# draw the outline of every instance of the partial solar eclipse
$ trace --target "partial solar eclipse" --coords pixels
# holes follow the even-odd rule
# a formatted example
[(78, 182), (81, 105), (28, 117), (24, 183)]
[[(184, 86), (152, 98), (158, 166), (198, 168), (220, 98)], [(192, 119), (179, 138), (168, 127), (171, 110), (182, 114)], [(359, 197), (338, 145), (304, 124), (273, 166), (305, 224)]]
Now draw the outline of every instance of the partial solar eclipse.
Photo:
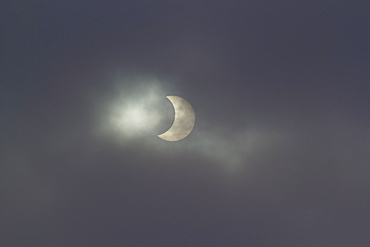
[(165, 132), (157, 136), (162, 139), (168, 141), (172, 141), (172, 142), (181, 140), (188, 136), (192, 131), (194, 127), (195, 123), (195, 114), (193, 109), (189, 102), (182, 98), (177, 96), (166, 96), (171, 102), (175, 110), (175, 114), (174, 121), (171, 127)]

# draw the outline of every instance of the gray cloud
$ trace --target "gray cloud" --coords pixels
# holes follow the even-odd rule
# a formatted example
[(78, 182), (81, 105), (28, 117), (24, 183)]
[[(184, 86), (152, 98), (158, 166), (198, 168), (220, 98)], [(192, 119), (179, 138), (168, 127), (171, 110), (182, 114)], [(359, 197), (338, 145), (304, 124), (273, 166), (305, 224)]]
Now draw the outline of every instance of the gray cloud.
[[(0, 170), (0, 246), (169, 246), (173, 247), (192, 246), (366, 246), (369, 242), (369, 206), (370, 120), (368, 112), (369, 98), (367, 51), (369, 22), (365, 4), (361, 2), (341, 3), (320, 2), (278, 3), (233, 3), (219, 1), (207, 6), (193, 0), (182, 3), (86, 3), (64, 1), (59, 3), (7, 3), (0, 11), (4, 28), (0, 42), (2, 48), (0, 62), (1, 79)], [(171, 127), (174, 110), (165, 95), (180, 95), (191, 103), (196, 113), (196, 124), (192, 133), (181, 142), (165, 142), (155, 136)]]

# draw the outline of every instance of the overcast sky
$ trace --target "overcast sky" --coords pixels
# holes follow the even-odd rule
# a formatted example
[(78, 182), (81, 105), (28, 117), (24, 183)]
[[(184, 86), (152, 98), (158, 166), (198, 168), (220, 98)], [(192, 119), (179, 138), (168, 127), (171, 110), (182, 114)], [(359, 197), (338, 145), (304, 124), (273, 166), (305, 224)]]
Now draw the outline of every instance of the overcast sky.
[[(362, 247), (370, 245), (370, 48), (370, 5), (365, 1), (272, 1), (91, 1), (1, 1), (0, 11), (0, 246), (9, 247), (229, 247), (311, 247), (315, 246)], [(175, 113), (166, 95), (179, 95), (191, 103), (196, 115), (196, 123), (192, 133), (180, 142), (167, 142), (156, 137), (171, 126)]]

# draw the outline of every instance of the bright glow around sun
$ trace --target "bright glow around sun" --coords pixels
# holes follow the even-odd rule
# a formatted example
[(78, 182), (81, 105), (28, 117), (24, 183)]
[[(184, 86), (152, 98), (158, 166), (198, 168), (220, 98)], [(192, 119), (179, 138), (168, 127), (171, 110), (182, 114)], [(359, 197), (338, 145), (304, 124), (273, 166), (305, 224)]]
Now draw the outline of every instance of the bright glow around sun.
[(122, 120), (124, 125), (127, 124), (131, 124), (135, 126), (137, 126), (137, 128), (141, 128), (145, 127), (145, 122), (148, 122), (148, 118), (147, 113), (144, 108), (138, 107), (132, 107), (131, 109), (127, 109), (126, 112), (123, 112)]
[(163, 103), (167, 103), (164, 93), (160, 93), (160, 87), (155, 84), (143, 84), (137, 85), (129, 90), (123, 90), (119, 92), (117, 97), (111, 107), (110, 120), (110, 124), (119, 136), (126, 138), (136, 138), (142, 136), (155, 136), (159, 133), (156, 132), (161, 121), (165, 116), (163, 109)]
[(127, 135), (131, 136), (132, 135), (139, 135), (149, 131), (156, 127), (160, 119), (160, 114), (156, 110), (152, 108), (150, 102), (152, 101), (149, 99), (143, 99), (142, 98), (143, 102), (136, 102), (130, 103), (121, 107), (117, 107), (115, 115), (112, 120), (115, 127), (119, 129)]

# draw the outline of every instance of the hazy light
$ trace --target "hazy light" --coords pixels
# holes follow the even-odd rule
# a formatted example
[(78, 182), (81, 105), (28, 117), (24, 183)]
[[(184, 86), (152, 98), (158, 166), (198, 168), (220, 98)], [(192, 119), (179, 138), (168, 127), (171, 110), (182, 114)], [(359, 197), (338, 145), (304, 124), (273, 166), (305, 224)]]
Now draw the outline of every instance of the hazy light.
[(117, 136), (126, 139), (136, 138), (144, 136), (155, 136), (159, 133), (155, 132), (158, 129), (160, 122), (166, 115), (161, 104), (166, 103), (165, 92), (161, 93), (160, 87), (157, 82), (141, 80), (139, 82), (133, 83), (131, 87), (127, 87), (119, 88), (109, 107), (108, 124), (107, 129), (113, 130)]
[(147, 132), (157, 126), (160, 119), (160, 114), (152, 109), (151, 108), (147, 99), (142, 99), (143, 102), (130, 103), (122, 106), (121, 107), (117, 106), (112, 117), (112, 122), (114, 125), (114, 127), (129, 135), (138, 134), (145, 132)]

